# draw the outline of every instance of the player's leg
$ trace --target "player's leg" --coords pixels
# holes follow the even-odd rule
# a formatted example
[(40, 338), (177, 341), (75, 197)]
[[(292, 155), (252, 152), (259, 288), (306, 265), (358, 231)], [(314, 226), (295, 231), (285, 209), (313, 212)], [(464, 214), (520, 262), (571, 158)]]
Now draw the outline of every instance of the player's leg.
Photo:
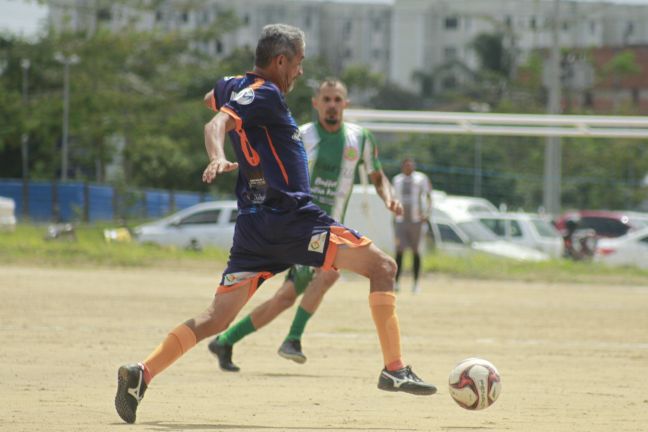
[(333, 261), (333, 267), (340, 269), (345, 268), (368, 278), (370, 282), (370, 289), (369, 302), (372, 315), (379, 338), (385, 366), (381, 373), (378, 384), (379, 389), (390, 391), (403, 391), (420, 395), (428, 395), (436, 392), (436, 386), (424, 382), (413, 372), (409, 366), (405, 366), (401, 356), (400, 329), (395, 307), (396, 299), (394, 292), (395, 275), (397, 270), (395, 261), (373, 244), (359, 247), (336, 247), (334, 251), (335, 257)]
[(294, 266), (290, 271), (283, 284), (271, 298), (255, 308), (252, 312), (212, 340), (208, 346), (209, 350), (218, 358), (220, 368), (225, 371), (236, 372), (241, 369), (232, 362), (233, 345), (248, 335), (258, 330), (269, 323), (281, 313), (293, 305), (298, 295), (295, 289), (295, 284), (291, 275), (293, 272)]
[(153, 378), (171, 365), (200, 341), (221, 331), (227, 327), (247, 301), (256, 288), (258, 281), (258, 277), (237, 285), (235, 289), (223, 290), (219, 289), (210, 305), (205, 311), (174, 328), (149, 356), (143, 362), (121, 366), (118, 372), (118, 386), (115, 401), (116, 410), (121, 418), (128, 423), (134, 423), (136, 418), (136, 410), (148, 386)]
[(420, 290), (419, 283), (419, 279), (421, 264), (422, 245), (424, 244), (424, 237), (426, 230), (426, 226), (423, 222), (412, 223), (411, 242), (413, 257), (413, 280), (412, 293), (417, 294)]
[(283, 357), (294, 361), (298, 363), (304, 363), (307, 358), (302, 352), (301, 339), (307, 323), (315, 312), (320, 304), (325, 294), (332, 285), (336, 282), (339, 277), (339, 273), (334, 270), (324, 271), (320, 269), (314, 271), (312, 267), (296, 266), (299, 273), (295, 279), (296, 288), (298, 292), (305, 292), (294, 318), (289, 333), (278, 350), (278, 354)]
[(403, 237), (404, 223), (395, 222), (394, 226), (395, 232), (395, 236), (396, 250), (395, 259), (397, 267), (397, 271), (395, 277), (395, 291), (398, 292), (399, 290), (399, 282), (401, 274), (402, 267), (403, 253), (404, 252), (403, 245)]

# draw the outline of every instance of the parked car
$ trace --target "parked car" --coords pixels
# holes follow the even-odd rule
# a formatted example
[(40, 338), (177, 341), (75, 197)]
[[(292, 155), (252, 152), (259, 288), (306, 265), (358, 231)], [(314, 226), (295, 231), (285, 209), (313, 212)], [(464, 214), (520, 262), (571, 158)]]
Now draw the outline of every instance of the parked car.
[(443, 196), (434, 196), (433, 203), (434, 207), (454, 217), (456, 216), (467, 217), (474, 214), (491, 213), (499, 213), (499, 210), (489, 201), (483, 198), (479, 197), (448, 195)]
[(0, 230), (14, 231), (16, 225), (15, 210), (15, 202), (12, 198), (0, 197)]
[(648, 215), (636, 212), (616, 211), (590, 210), (566, 212), (556, 220), (555, 225), (563, 234), (566, 230), (566, 221), (571, 220), (577, 221), (577, 230), (589, 229), (593, 229), (598, 237), (612, 238), (622, 236), (631, 231), (639, 229), (648, 226)]
[(622, 236), (614, 238), (603, 238), (599, 239), (594, 259), (596, 261), (615, 266), (636, 266), (642, 268), (648, 268), (648, 227), (642, 229), (629, 232)]
[(214, 201), (201, 203), (187, 208), (169, 216), (153, 222), (141, 225), (133, 229), (133, 238), (140, 243), (152, 243), (162, 245), (172, 245), (184, 248), (200, 249), (205, 246), (211, 246), (228, 249), (231, 247), (234, 231), (234, 227), (237, 215), (237, 202), (233, 201)]
[(474, 216), (498, 237), (516, 244), (526, 246), (547, 254), (552, 258), (557, 259), (563, 257), (564, 247), (564, 243), (560, 232), (545, 218), (537, 214), (514, 212), (516, 213), (499, 213), (477, 214)]
[(466, 216), (458, 219), (453, 219), (446, 213), (435, 208), (433, 215), (431, 226), (437, 248), (442, 251), (451, 255), (463, 256), (473, 252), (479, 252), (498, 257), (526, 261), (544, 261), (550, 259), (547, 254), (531, 248), (500, 239), (492, 232), (477, 220)]

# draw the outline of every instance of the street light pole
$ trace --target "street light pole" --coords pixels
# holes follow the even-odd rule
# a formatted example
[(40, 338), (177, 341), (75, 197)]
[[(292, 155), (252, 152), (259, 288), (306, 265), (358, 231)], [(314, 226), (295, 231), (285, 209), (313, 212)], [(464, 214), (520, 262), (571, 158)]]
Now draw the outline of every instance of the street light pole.
[[(29, 158), (28, 135), (25, 129), (21, 136), (21, 148), (22, 170), (22, 203), (23, 217), (26, 221), (29, 215), (29, 195), (28, 191), (29, 179)], [(25, 112), (27, 112), (28, 94), (28, 72), (31, 64), (29, 59), (21, 59), (21, 67), (23, 71), (22, 88), (22, 101)]]
[[(561, 179), (562, 149), (560, 137), (548, 136), (546, 140), (545, 148), (543, 202), (545, 211), (553, 216), (557, 216), (561, 208)], [(561, 110), (560, 54), (560, 0), (554, 0), (554, 5), (552, 29), (552, 45), (550, 50), (548, 82), (548, 99), (547, 110), (548, 114), (559, 114)]]
[(73, 55), (66, 56), (61, 53), (55, 53), (55, 59), (64, 65), (64, 84), (63, 127), (61, 165), (61, 181), (67, 181), (68, 161), (68, 141), (69, 119), (69, 66), (79, 63), (80, 59), (77, 55), (71, 54)]

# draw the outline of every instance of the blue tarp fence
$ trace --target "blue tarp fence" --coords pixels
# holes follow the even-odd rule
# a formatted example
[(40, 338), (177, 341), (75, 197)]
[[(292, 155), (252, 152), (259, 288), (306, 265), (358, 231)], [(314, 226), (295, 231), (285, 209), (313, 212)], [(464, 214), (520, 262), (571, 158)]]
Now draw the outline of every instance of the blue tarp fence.
[(28, 219), (37, 222), (66, 222), (79, 221), (88, 222), (118, 220), (129, 218), (158, 218), (201, 202), (212, 199), (209, 195), (197, 192), (188, 192), (154, 189), (124, 189), (109, 185), (80, 182), (32, 181), (25, 183), (19, 179), (0, 179), (0, 196), (12, 198), (16, 204), (15, 215), (20, 220)]

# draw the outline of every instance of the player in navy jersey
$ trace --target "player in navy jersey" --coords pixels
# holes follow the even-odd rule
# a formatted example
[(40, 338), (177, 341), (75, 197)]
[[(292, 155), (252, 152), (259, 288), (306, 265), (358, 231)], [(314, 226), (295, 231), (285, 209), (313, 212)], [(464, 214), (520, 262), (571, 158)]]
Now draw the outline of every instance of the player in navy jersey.
[[(336, 222), (313, 203), (310, 193), (306, 155), (297, 127), (283, 96), (291, 90), (297, 78), (303, 74), (302, 65), (305, 46), (303, 32), (297, 28), (281, 24), (265, 26), (257, 45), (254, 70), (243, 76), (224, 79), (218, 82), (210, 98), (214, 108), (220, 111), (205, 126), (205, 147), (210, 161), (203, 173), (203, 181), (210, 183), (219, 175), (239, 169), (236, 190), (239, 210), (228, 264), (212, 302), (205, 311), (177, 326), (143, 362), (121, 366), (118, 371), (118, 386), (114, 404), (119, 415), (127, 423), (135, 422), (137, 408), (151, 380), (199, 342), (226, 329), (263, 281), (295, 264), (338, 269), (346, 268), (370, 279), (369, 304), (381, 345), (384, 365), (378, 383), (379, 389), (425, 395), (436, 393), (436, 387), (421, 380), (401, 358), (400, 331), (395, 309), (394, 281), (396, 265), (393, 259), (373, 245), (370, 240)], [(224, 144), (227, 132), (235, 150), (237, 162), (231, 162), (225, 157)]]

